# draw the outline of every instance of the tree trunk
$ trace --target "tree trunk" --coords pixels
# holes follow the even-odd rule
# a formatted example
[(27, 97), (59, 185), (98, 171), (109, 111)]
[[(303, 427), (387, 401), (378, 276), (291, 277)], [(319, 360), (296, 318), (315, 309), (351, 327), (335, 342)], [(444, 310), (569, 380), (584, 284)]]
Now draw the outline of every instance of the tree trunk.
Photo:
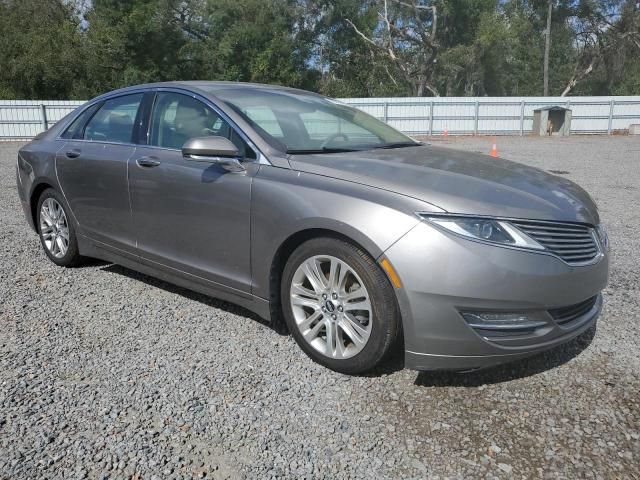
[(582, 71), (577, 72), (571, 79), (561, 94), (561, 98), (562, 97), (566, 96), (577, 84), (580, 81), (590, 74), (594, 68), (595, 60), (592, 60), (586, 68)]
[(543, 95), (548, 97), (549, 93), (549, 59), (551, 39), (551, 24), (553, 4), (553, 0), (548, 0), (548, 8), (547, 23), (545, 35), (544, 65), (543, 68)]

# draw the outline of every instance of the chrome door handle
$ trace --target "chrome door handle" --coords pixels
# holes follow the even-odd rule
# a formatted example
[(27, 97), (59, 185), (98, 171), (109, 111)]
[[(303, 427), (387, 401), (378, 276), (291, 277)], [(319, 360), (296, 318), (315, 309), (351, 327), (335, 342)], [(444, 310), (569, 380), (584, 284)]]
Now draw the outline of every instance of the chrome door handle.
[(66, 152), (66, 157), (71, 158), (76, 158), (80, 156), (81, 152), (79, 149), (73, 149)]
[(136, 162), (140, 167), (144, 167), (148, 168), (157, 166), (161, 164), (161, 162), (155, 158), (153, 157), (143, 157), (138, 159), (137, 158)]

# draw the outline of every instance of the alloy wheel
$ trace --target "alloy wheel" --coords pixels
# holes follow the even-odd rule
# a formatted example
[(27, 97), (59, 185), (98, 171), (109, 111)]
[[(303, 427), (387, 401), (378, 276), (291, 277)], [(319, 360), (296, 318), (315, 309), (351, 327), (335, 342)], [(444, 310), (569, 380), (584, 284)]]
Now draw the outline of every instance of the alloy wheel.
[(40, 232), (45, 246), (52, 256), (56, 258), (63, 258), (69, 249), (69, 228), (66, 215), (61, 205), (55, 199), (50, 197), (44, 200), (41, 207), (40, 214)]
[(293, 276), (290, 288), (290, 300), (294, 319), (305, 341), (321, 354), (334, 359), (345, 359), (355, 356), (364, 349), (371, 334), (373, 313), (369, 294), (362, 280), (352, 267), (336, 257), (319, 255), (308, 258), (299, 265)]

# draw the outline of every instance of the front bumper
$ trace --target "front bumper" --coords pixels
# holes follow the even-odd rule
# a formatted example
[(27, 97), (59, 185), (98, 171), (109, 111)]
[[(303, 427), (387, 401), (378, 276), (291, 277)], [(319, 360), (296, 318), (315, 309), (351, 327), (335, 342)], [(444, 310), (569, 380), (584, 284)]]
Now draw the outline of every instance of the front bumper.
[[(488, 245), (447, 234), (422, 222), (385, 252), (385, 256), (391, 263), (402, 281), (402, 288), (396, 290), (403, 321), (406, 367), (419, 370), (451, 369), (464, 370), (494, 365), (519, 359), (564, 343), (579, 335), (594, 325), (602, 307), (601, 292), (608, 280), (608, 257), (606, 253), (594, 265), (574, 267), (551, 255)], [(544, 322), (544, 326), (530, 333), (489, 339), (467, 324), (460, 311), (518, 312)], [(559, 324), (549, 311), (578, 304), (594, 297), (593, 305), (569, 323)]]

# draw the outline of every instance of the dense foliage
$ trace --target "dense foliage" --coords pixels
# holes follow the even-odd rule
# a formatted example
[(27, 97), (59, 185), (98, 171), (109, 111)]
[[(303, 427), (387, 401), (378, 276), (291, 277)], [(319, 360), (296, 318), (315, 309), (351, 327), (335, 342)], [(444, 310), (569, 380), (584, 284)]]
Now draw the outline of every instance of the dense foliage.
[(150, 81), (208, 79), (275, 83), (315, 90), (332, 96), (473, 95), (542, 95), (543, 89), (544, 50), (548, 11), (552, 11), (549, 44), (549, 95), (640, 94), (640, 1), (636, 0), (0, 0), (0, 98), (48, 99), (87, 98), (118, 87)]

